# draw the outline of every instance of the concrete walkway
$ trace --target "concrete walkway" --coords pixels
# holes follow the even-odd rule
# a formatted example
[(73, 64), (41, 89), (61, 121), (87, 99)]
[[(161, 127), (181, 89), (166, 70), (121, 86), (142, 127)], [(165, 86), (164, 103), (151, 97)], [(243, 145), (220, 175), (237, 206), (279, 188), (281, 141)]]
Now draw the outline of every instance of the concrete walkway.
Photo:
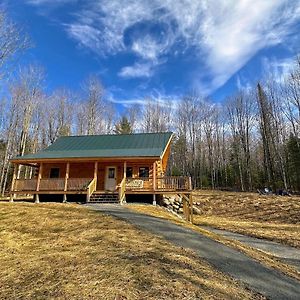
[(268, 299), (300, 299), (300, 282), (285, 275), (275, 270), (267, 268), (255, 260), (236, 250), (206, 237), (199, 233), (187, 228), (180, 226), (165, 220), (131, 211), (124, 206), (112, 205), (105, 205), (89, 204), (88, 206), (93, 209), (129, 222), (139, 228), (160, 236), (178, 246), (191, 249), (200, 257), (206, 260), (217, 269), (239, 280), (244, 283), (251, 289), (266, 296)]
[[(242, 243), (250, 246), (259, 250), (269, 253), (283, 261), (285, 263), (289, 264), (294, 267), (300, 271), (300, 250), (291, 246), (283, 245), (279, 243), (263, 239), (252, 237), (237, 233), (232, 232), (225, 230), (218, 229), (208, 226), (199, 226), (204, 229), (220, 235), (227, 238), (238, 241)], [(300, 300), (300, 295), (299, 298)]]

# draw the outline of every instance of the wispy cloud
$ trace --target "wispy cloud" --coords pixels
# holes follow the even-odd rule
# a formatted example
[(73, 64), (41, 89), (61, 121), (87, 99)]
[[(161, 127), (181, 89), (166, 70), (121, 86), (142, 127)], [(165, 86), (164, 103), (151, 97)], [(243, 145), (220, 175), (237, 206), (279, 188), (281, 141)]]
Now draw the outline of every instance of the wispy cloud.
[[(251, 1), (246, 0), (233, 3), (229, 6), (227, 1), (222, 3), (222, 5), (218, 2), (213, 2), (212, 6), (208, 7), (204, 16), (205, 31), (202, 34), (202, 48), (204, 51), (206, 60), (206, 65), (211, 73), (212, 79), (210, 85), (206, 86), (208, 92), (212, 91), (221, 86), (234, 74), (242, 67), (261, 49), (281, 43), (293, 30), (292, 24), (300, 17), (300, 3), (297, 1)], [(212, 13), (219, 11), (217, 14)]]
[(153, 61), (155, 60), (162, 55), (168, 50), (170, 42), (170, 38), (168, 35), (165, 40), (161, 41), (159, 41), (155, 38), (148, 34), (148, 35), (142, 37), (138, 37), (138, 38), (134, 40), (131, 47), (132, 51), (142, 58), (147, 60), (151, 60)]
[(110, 99), (108, 100), (114, 103), (119, 104), (127, 108), (136, 105), (140, 105), (141, 107), (145, 107), (148, 103), (155, 104), (161, 107), (164, 107), (171, 108), (174, 101), (172, 103), (172, 100), (168, 99), (161, 99), (153, 97), (151, 97), (146, 98), (142, 98), (122, 99)]
[(287, 75), (291, 72), (295, 65), (295, 59), (293, 58), (286, 58), (278, 59), (274, 57), (268, 58), (267, 57), (263, 57), (262, 59), (262, 63), (263, 75), (265, 75), (265, 77), (269, 78), (277, 82), (278, 83), (283, 83)]
[(73, 3), (78, 2), (78, 0), (25, 0), (28, 4), (37, 6), (48, 5), (57, 6), (68, 3)]
[(113, 103), (120, 104), (125, 107), (130, 107), (134, 105), (139, 105), (144, 106), (148, 104), (149, 102), (152, 104), (156, 104), (159, 106), (169, 108), (171, 109), (173, 107), (174, 103), (177, 103), (182, 97), (182, 95), (166, 95), (156, 90), (153, 93), (146, 97), (133, 97), (129, 98), (117, 97), (117, 98), (112, 94), (114, 93), (108, 93), (108, 100), (112, 102)]
[[(85, 2), (81, 1), (80, 10), (74, 14), (74, 20), (64, 27), (71, 38), (100, 55), (109, 55), (121, 52), (130, 52), (138, 57), (132, 66), (124, 66), (118, 74), (123, 77), (147, 77), (153, 75), (155, 71), (161, 64), (161, 59), (172, 52), (174, 45), (180, 45), (182, 49), (193, 48), (204, 76), (193, 83), (209, 94), (227, 82), (229, 78), (239, 70), (260, 50), (284, 42), (286, 37), (293, 33), (293, 26), (300, 17), (300, 2), (296, 0), (220, 0), (216, 1), (202, 0), (154, 0), (150, 1), (130, 0), (126, 1), (110, 0), (91, 0)], [(51, 0), (26, 0), (35, 5), (48, 4)], [(159, 32), (152, 30), (155, 24)], [(57, 0), (51, 2), (59, 3)], [(64, 2), (73, 0), (63, 0)]]
[(134, 65), (130, 66), (126, 66), (121, 69), (118, 75), (121, 77), (127, 78), (144, 77), (151, 77), (153, 73), (153, 67), (151, 63), (135, 63)]
[(100, 46), (99, 43), (99, 35), (101, 35), (101, 31), (98, 29), (94, 27), (87, 24), (66, 24), (64, 25), (68, 27), (68, 31), (70, 35), (74, 38), (79, 41), (80, 44), (89, 48), (94, 44), (94, 48), (98, 48)]

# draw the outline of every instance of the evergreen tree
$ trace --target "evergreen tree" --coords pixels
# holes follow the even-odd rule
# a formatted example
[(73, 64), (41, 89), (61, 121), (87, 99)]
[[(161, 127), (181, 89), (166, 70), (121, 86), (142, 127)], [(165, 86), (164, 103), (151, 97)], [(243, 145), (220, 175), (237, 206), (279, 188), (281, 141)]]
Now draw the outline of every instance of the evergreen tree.
[(291, 135), (288, 142), (288, 149), (289, 165), (289, 169), (291, 184), (295, 190), (300, 190), (300, 143), (300, 139), (296, 137), (293, 135)]
[(115, 126), (114, 133), (117, 134), (131, 134), (132, 132), (132, 128), (131, 124), (127, 118), (126, 116), (123, 116), (119, 122)]

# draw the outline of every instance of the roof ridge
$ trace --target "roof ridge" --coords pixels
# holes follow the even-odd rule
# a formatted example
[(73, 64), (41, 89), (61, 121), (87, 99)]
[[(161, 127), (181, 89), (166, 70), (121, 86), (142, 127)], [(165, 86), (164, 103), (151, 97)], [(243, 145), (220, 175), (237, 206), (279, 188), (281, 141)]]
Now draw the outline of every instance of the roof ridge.
[(121, 134), (106, 134), (84, 135), (77, 135), (61, 136), (57, 138), (77, 137), (91, 137), (108, 136), (123, 136), (130, 135), (128, 136), (139, 135), (146, 135), (163, 134), (173, 134), (173, 132), (171, 131), (168, 131), (164, 132), (153, 132), (139, 133)]

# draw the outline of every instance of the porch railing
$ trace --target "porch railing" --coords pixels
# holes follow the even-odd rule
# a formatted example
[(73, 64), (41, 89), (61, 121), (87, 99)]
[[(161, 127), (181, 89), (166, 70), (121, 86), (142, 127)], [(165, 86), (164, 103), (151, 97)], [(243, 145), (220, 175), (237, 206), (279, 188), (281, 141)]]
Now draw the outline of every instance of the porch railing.
[(64, 185), (65, 179), (63, 178), (53, 178), (49, 179), (41, 179), (40, 182), (39, 191), (64, 191)]
[[(143, 177), (135, 178), (129, 178), (123, 179), (119, 186), (120, 197), (124, 197), (125, 191), (151, 191), (155, 190), (163, 192), (164, 191), (177, 191), (190, 190), (192, 189), (190, 177), (176, 176), (168, 176), (164, 177), (157, 177), (155, 181), (155, 186), (153, 186), (154, 178), (147, 178)], [(67, 187), (66, 191), (69, 192), (73, 191), (76, 192), (85, 191), (91, 195), (96, 189), (96, 179), (90, 178), (68, 178)], [(40, 179), (39, 192), (48, 191), (64, 192), (65, 184), (65, 178), (52, 178), (48, 179)], [(15, 181), (14, 190), (16, 192), (29, 191), (34, 192), (37, 188), (37, 179), (18, 179)]]
[(152, 190), (154, 189), (158, 191), (165, 191), (163, 190), (171, 191), (190, 190), (192, 189), (190, 177), (178, 176), (167, 176), (163, 177), (157, 177), (156, 179), (155, 188), (153, 185), (153, 178), (126, 178), (126, 190)]
[[(96, 188), (96, 182), (91, 178), (68, 178), (67, 185), (67, 191), (85, 191), (89, 188), (95, 190)], [(65, 185), (65, 178), (51, 178), (49, 179), (40, 179), (39, 192), (46, 191), (64, 191)], [(36, 191), (37, 187), (37, 179), (16, 179), (14, 187), (14, 191), (18, 192), (25, 191)], [(95, 184), (89, 187), (92, 181)]]
[(87, 188), (86, 186), (88, 196), (90, 196), (96, 189), (97, 182), (95, 178), (91, 180), (90, 178), (87, 184)]
[(140, 177), (136, 178), (126, 178), (126, 185), (125, 183), (126, 190), (141, 190), (153, 189), (153, 183), (152, 178), (144, 177)]
[(14, 190), (15, 191), (35, 191), (37, 186), (37, 180), (35, 179), (18, 179), (15, 181)]
[(166, 177), (160, 177), (156, 178), (156, 189), (159, 190), (172, 190), (176, 191), (179, 190), (190, 190), (192, 189), (191, 184), (190, 177), (178, 176), (168, 176)]
[(87, 190), (93, 182), (92, 189), (95, 187), (96, 181), (95, 179), (89, 178), (68, 178), (67, 187), (67, 191), (76, 191)]

